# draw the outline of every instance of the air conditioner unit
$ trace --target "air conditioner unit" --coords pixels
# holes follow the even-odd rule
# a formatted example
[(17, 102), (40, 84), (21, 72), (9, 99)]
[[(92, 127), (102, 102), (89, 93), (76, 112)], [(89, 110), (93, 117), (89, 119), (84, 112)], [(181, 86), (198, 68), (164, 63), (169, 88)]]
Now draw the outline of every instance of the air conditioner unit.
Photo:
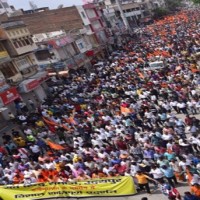
[(21, 74), (17, 73), (19, 74), (15, 74), (17, 75), (11, 77), (7, 79), (7, 82), (13, 84), (11, 83), (16, 83), (22, 80), (23, 79)]

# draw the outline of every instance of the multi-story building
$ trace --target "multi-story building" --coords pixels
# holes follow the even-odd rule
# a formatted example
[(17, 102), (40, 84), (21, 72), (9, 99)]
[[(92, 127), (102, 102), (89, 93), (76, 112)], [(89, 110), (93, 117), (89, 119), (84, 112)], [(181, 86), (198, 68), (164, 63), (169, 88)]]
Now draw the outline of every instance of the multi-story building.
[[(27, 27), (23, 21), (9, 21), (1, 24), (0, 27), (0, 36), (2, 40), (3, 48), (7, 51), (3, 51), (1, 55), (6, 57), (3, 60), (0, 64), (0, 70), (5, 78), (6, 83), (10, 85), (13, 88), (17, 88), (18, 92), (15, 91), (16, 94), (20, 93), (20, 97), (26, 102), (30, 98), (39, 100), (43, 100), (46, 96), (45, 92), (43, 88), (43, 83), (47, 78), (47, 73), (38, 73), (38, 68), (35, 57), (34, 52), (37, 48)], [(14, 111), (14, 104), (7, 106), (7, 110), (11, 110)], [(14, 96), (11, 100), (15, 100)]]
[[(34, 35), (34, 36), (36, 43), (39, 47), (39, 48), (35, 54), (36, 57), (41, 70), (53, 71), (59, 74), (63, 74), (63, 71), (67, 72), (66, 71), (83, 67), (89, 70), (90, 64), (90, 60), (86, 57), (85, 53), (90, 50), (91, 50), (92, 46), (87, 40), (83, 34), (78, 36), (68, 35), (67, 36), (65, 32), (59, 32), (62, 34), (58, 35), (54, 34), (56, 33), (47, 33), (36, 35)], [(53, 35), (57, 35), (55, 36), (53, 38)], [(43, 34), (43, 38), (42, 40), (42, 36)], [(52, 37), (49, 36), (52, 35)]]
[(84, 30), (85, 39), (88, 43), (92, 44), (92, 49), (87, 52), (86, 53), (86, 54), (92, 62), (92, 64), (94, 60), (100, 59), (106, 55), (109, 49), (110, 45), (109, 44), (109, 35), (107, 26), (105, 21), (103, 17), (103, 11), (99, 5), (94, 3), (89, 3), (81, 6), (77, 6), (77, 9), (82, 19), (82, 20), (84, 27), (83, 32)]
[(3, 32), (0, 32), (0, 39), (1, 37), (0, 46), (0, 128), (2, 128), (6, 125), (5, 120), (6, 119), (8, 119), (8, 112), (12, 111), (13, 110), (15, 106), (14, 101), (20, 97), (19, 92), (18, 92), (16, 87), (14, 86), (8, 85), (10, 84), (6, 81), (11, 77), (16, 76), (18, 73), (19, 75), (17, 68), (13, 65), (12, 64), (11, 60), (12, 60), (4, 46)]
[(96, 4), (88, 4), (83, 6), (77, 7), (74, 6), (70, 7), (56, 9), (52, 10), (44, 9), (39, 12), (32, 12), (27, 15), (25, 11), (22, 15), (18, 16), (9, 17), (8, 20), (23, 20), (27, 27), (30, 31), (32, 35), (55, 32), (63, 30), (67, 35), (71, 35), (73, 36), (79, 34), (84, 36), (86, 43), (92, 43), (92, 49), (88, 50), (85, 54), (89, 57), (90, 61), (92, 59), (96, 60), (96, 57), (100, 58), (100, 57), (104, 56), (104, 49), (108, 47), (106, 46), (107, 38), (106, 25), (103, 20), (101, 11), (97, 6)]
[[(128, 20), (130, 27), (134, 27), (138, 25), (138, 21), (142, 18), (144, 17), (144, 1), (138, 2), (133, 0), (123, 1), (117, 0), (120, 2), (121, 8), (123, 12), (126, 19)], [(111, 11), (109, 12), (115, 12), (115, 14), (119, 17), (120, 15), (119, 4), (117, 4), (116, 0), (104, 0), (105, 8), (106, 9)], [(121, 28), (123, 27), (118, 27)]]
[[(37, 68), (36, 64), (33, 60), (32, 58), (34, 57), (34, 52), (37, 48), (33, 41), (30, 33), (23, 21), (15, 21), (11, 22), (6, 22), (1, 24), (1, 30), (4, 32), (5, 36), (4, 45), (7, 50), (8, 50), (9, 54), (12, 58), (12, 62), (17, 68), (20, 72), (22, 74), (23, 78), (27, 78), (37, 72)], [(17, 80), (10, 78), (10, 82), (16, 83), (15, 82), (19, 80)]]

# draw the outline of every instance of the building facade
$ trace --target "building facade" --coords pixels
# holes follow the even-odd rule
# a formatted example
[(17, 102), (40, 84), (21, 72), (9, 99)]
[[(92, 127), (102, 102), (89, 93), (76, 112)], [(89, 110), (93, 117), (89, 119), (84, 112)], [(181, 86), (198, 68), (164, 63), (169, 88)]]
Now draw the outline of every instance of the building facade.
[(18, 98), (26, 103), (30, 97), (34, 101), (43, 100), (46, 96), (44, 89), (42, 88), (45, 81), (48, 78), (46, 73), (42, 73), (38, 72), (38, 66), (36, 61), (34, 52), (36, 51), (37, 47), (35, 43), (33, 42), (32, 37), (27, 27), (23, 21), (10, 21), (2, 23), (0, 26), (1, 50), (0, 54), (1, 58), (0, 65), (0, 69), (2, 81), (4, 77), (5, 82), (8, 86), (7, 90), (0, 92), (1, 102), (0, 107), (4, 110), (3, 114), (4, 118), (7, 118), (10, 111), (15, 112), (16, 104)]

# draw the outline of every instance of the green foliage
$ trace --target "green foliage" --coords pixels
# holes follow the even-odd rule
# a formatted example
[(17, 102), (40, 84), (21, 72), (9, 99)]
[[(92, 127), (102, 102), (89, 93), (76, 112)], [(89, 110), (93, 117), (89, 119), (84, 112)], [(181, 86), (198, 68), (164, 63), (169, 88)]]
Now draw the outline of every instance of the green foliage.
[(153, 10), (154, 16), (155, 19), (160, 18), (168, 14), (168, 10), (164, 8), (157, 8)]
[(200, 4), (200, 0), (190, 0), (195, 4)]
[(177, 9), (179, 6), (180, 8), (182, 4), (182, 0), (167, 0), (165, 1), (166, 5), (166, 6), (169, 11), (173, 11)]

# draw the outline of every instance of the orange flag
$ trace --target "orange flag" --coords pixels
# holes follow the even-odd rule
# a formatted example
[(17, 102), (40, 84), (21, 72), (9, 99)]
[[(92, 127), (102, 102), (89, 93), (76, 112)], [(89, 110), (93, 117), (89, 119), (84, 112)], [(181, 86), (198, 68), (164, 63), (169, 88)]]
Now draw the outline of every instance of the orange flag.
[(62, 126), (64, 129), (69, 131), (71, 129), (65, 125), (62, 125)]
[(140, 72), (138, 72), (139, 77), (143, 79), (145, 78), (143, 74)]
[(131, 113), (131, 110), (128, 108), (122, 106), (120, 107), (121, 113)]
[(48, 141), (47, 143), (50, 147), (51, 148), (55, 150), (62, 150), (66, 149), (62, 146), (58, 144)]
[(58, 126), (58, 124), (45, 118), (44, 116), (43, 118), (44, 122), (49, 125), (54, 126)]
[(195, 73), (199, 71), (198, 69), (194, 68), (191, 69), (192, 73)]

